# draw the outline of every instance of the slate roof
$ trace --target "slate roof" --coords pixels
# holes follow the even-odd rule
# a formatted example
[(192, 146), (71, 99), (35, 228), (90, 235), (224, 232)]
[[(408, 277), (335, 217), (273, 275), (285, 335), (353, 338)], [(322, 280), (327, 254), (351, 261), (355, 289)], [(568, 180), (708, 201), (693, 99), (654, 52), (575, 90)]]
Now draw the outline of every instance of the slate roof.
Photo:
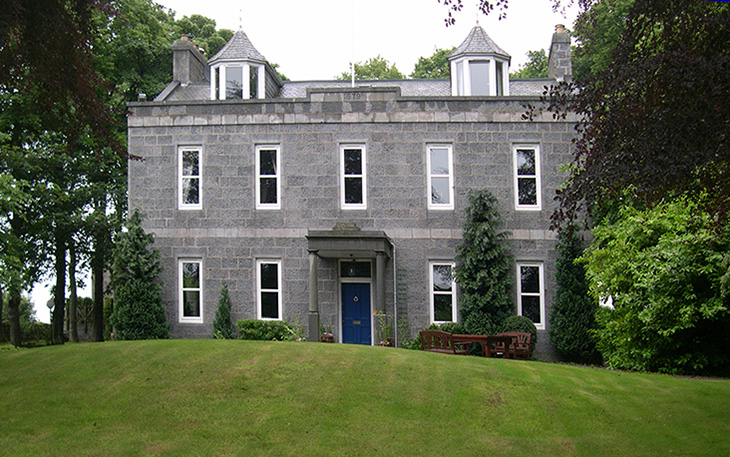
[[(406, 79), (404, 80), (378, 80), (356, 81), (356, 87), (399, 87), (401, 91), (401, 96), (447, 96), (451, 95), (450, 80), (410, 80)], [(296, 81), (294, 82), (284, 82), (280, 95), (281, 98), (306, 98), (308, 88), (341, 88), (343, 89), (351, 87), (351, 81)]]
[(265, 58), (253, 45), (243, 30), (239, 29), (220, 51), (213, 56), (208, 62), (211, 66), (219, 61), (244, 60), (252, 60), (262, 62), (266, 62)]
[(471, 31), (462, 44), (458, 47), (449, 55), (449, 59), (469, 54), (469, 55), (478, 54), (482, 55), (487, 54), (494, 54), (502, 56), (509, 59), (510, 55), (499, 47), (486, 33), (478, 24)]

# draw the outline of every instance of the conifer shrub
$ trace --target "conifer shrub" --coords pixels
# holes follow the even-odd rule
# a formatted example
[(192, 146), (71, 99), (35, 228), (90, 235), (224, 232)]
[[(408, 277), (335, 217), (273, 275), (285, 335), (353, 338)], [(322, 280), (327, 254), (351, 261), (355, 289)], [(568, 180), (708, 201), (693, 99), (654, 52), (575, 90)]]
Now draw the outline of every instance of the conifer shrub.
[(127, 231), (118, 233), (115, 240), (112, 269), (112, 281), (116, 302), (110, 319), (115, 332), (115, 337), (124, 340), (157, 339), (169, 338), (169, 331), (164, 304), (161, 299), (161, 285), (157, 281), (161, 268), (159, 261), (159, 251), (151, 248), (154, 238), (153, 234), (146, 234), (141, 226), (142, 214), (136, 208), (126, 223)]
[(235, 330), (231, 320), (231, 303), (227, 283), (223, 282), (221, 288), (219, 300), (213, 325), (213, 338), (220, 339), (235, 339)]
[(558, 234), (556, 269), (556, 292), (550, 312), (550, 340), (564, 360), (569, 362), (593, 364), (600, 363), (601, 357), (596, 348), (596, 341), (594, 333), (597, 327), (595, 316), (599, 304), (589, 295), (589, 285), (585, 273), (584, 265), (575, 261), (583, 254), (583, 245), (572, 227), (567, 227)]
[(455, 277), (460, 289), (459, 305), (463, 324), (467, 334), (494, 334), (498, 332), (506, 318), (513, 314), (515, 307), (512, 294), (512, 257), (509, 251), (508, 238), (509, 232), (498, 230), (503, 226), (504, 222), (498, 210), (497, 200), (488, 189), (469, 192), (463, 228), (463, 244), (457, 246), (456, 266)]

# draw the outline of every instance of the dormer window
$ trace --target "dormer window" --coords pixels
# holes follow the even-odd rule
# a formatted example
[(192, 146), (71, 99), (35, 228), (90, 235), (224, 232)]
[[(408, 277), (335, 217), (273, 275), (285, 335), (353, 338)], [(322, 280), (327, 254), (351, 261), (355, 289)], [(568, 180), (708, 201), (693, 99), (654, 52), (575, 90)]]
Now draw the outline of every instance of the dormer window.
[(266, 97), (266, 59), (253, 46), (244, 32), (239, 29), (225, 46), (208, 62), (210, 67), (210, 79), (211, 83), (210, 94), (212, 100), (262, 99)]
[(211, 66), (211, 99), (216, 100), (249, 99), (260, 98), (265, 98), (265, 69), (264, 65), (251, 63), (230, 63)]
[(509, 95), (508, 72), (510, 56), (500, 48), (489, 38), (481, 27), (477, 26), (471, 32), (465, 41), (455, 50), (449, 56), (452, 72), (452, 95), (459, 96), (498, 96)]

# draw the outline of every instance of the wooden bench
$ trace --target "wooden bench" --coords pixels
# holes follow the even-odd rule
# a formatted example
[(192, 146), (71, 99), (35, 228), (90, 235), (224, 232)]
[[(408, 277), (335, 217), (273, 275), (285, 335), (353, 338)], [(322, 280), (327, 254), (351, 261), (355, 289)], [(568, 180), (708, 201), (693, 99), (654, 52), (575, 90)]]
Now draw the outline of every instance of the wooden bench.
[(461, 355), (468, 355), (469, 353), (470, 344), (465, 342), (455, 342), (451, 333), (434, 330), (422, 330), (419, 334), (421, 345), (421, 349), (425, 351)]
[(497, 335), (498, 336), (509, 336), (512, 340), (509, 346), (508, 351), (509, 357), (516, 359), (530, 360), (531, 356), (531, 333), (515, 332), (504, 332)]

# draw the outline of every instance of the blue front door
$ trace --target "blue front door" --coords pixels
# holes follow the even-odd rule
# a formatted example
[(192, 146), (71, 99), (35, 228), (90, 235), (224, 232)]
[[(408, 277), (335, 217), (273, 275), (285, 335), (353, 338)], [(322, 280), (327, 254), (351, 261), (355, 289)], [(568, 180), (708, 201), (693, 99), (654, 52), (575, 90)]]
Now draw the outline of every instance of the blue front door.
[(343, 339), (343, 343), (352, 344), (358, 344), (371, 345), (371, 339), (370, 290), (370, 284), (364, 283), (341, 283), (342, 308), (343, 324), (342, 322)]

